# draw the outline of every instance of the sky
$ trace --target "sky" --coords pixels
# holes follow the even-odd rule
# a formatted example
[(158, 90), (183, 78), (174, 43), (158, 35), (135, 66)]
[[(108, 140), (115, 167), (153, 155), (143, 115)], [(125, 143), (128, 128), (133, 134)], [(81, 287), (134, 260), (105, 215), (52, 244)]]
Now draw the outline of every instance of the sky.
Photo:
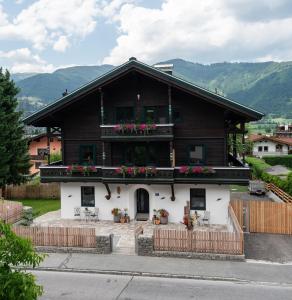
[(226, 61), (234, 62), (245, 61), (253, 62), (274, 61), (292, 61), (292, 0), (286, 0), (0, 0), (0, 66), (7, 68), (13, 73), (33, 72), (52, 72), (57, 69), (77, 65), (92, 65), (109, 64), (118, 65), (128, 60), (131, 55), (146, 63), (152, 64), (161, 61), (176, 58), (207, 64)]

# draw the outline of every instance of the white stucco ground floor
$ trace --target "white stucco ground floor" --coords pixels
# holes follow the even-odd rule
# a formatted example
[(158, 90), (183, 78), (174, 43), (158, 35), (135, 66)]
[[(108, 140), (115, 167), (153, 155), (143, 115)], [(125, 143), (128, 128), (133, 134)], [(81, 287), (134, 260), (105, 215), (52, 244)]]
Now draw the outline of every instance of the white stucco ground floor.
[(192, 208), (191, 209), (196, 211), (200, 214), (204, 214), (204, 211), (210, 211), (210, 224), (228, 224), (228, 206), (230, 199), (230, 191), (228, 185), (216, 185), (211, 184), (207, 185), (193, 184), (175, 184), (174, 189), (175, 201), (171, 200), (172, 193), (170, 185), (159, 185), (153, 184), (149, 185), (139, 184), (109, 184), (109, 188), (111, 192), (111, 196), (108, 201), (105, 196), (108, 194), (104, 184), (91, 182), (83, 183), (61, 183), (61, 217), (65, 219), (74, 219), (74, 208), (81, 207), (81, 209), (99, 207), (99, 220), (114, 220), (111, 212), (113, 208), (125, 209), (126, 208), (131, 219), (135, 219), (137, 213), (148, 213), (151, 220), (154, 209), (166, 209), (169, 213), (169, 222), (182, 222), (184, 214), (184, 207), (189, 200)]

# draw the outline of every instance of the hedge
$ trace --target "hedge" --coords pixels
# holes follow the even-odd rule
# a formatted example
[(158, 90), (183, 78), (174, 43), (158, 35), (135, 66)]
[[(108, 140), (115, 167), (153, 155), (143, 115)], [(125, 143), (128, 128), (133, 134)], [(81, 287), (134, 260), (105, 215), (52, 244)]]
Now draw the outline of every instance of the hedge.
[(272, 183), (274, 184), (292, 196), (292, 172), (288, 175), (286, 180), (284, 180), (275, 175), (271, 175), (264, 171), (270, 166), (270, 165), (266, 163), (262, 160), (257, 158), (251, 157), (247, 157), (246, 159), (247, 163), (251, 166), (253, 176), (264, 181), (268, 183)]
[(282, 165), (287, 167), (288, 168), (292, 168), (292, 155), (286, 155), (284, 156), (274, 156), (264, 157), (265, 162), (273, 166), (276, 165)]

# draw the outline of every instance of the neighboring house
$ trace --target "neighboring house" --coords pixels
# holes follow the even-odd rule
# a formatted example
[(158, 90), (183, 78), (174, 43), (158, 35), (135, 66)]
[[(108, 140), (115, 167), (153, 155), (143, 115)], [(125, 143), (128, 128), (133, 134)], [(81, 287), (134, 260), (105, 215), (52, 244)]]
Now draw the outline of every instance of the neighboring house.
[(48, 144), (50, 149), (50, 153), (60, 153), (61, 151), (61, 142), (59, 137), (50, 137), (50, 143), (48, 143), (48, 139), (46, 134), (44, 133), (43, 133), (36, 136), (31, 137), (28, 139), (29, 151), (32, 166), (31, 166), (30, 170), (30, 174), (35, 174), (39, 172), (39, 167), (42, 165), (46, 164), (46, 163), (48, 159)]
[(281, 137), (292, 138), (292, 125), (280, 125), (278, 126), (277, 126), (275, 134), (277, 137)]
[[(49, 137), (53, 127), (61, 128), (63, 164), (57, 165), (41, 166), (41, 182), (61, 182), (61, 218), (74, 218), (74, 207), (98, 207), (100, 220), (112, 220), (111, 209), (116, 208), (127, 208), (131, 219), (140, 218), (141, 213), (151, 219), (153, 214), (153, 209), (163, 208), (169, 211), (169, 222), (180, 222), (183, 218), (185, 205), (189, 200), (191, 209), (202, 213), (205, 209), (210, 212), (210, 222), (216, 224), (226, 224), (228, 219), (228, 206), (230, 199), (230, 184), (248, 185), (250, 169), (243, 166), (229, 153), (228, 148), (236, 158), (237, 150), (228, 144), (229, 140), (236, 141), (236, 135), (245, 136), (245, 122), (258, 120), (263, 116), (261, 113), (197, 86), (163, 71), (157, 67), (151, 67), (132, 58), (129, 61), (28, 117), (24, 120), (26, 124), (48, 128)], [(94, 164), (94, 168), (80, 167)]]
[(288, 155), (292, 150), (292, 138), (282, 137), (271, 136), (261, 135), (251, 135), (250, 134), (249, 139), (253, 144), (253, 148), (252, 155), (258, 157), (269, 156), (273, 156)]

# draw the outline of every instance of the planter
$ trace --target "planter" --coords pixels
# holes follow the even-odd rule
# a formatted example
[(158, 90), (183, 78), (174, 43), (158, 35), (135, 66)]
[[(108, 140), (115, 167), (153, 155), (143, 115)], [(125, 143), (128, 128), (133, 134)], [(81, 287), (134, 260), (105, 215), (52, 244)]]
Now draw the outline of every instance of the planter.
[(166, 224), (168, 223), (168, 217), (160, 217), (160, 223), (165, 225)]
[(160, 219), (156, 219), (155, 221), (154, 219), (155, 225), (159, 225), (160, 223)]
[(115, 223), (119, 223), (120, 221), (120, 215), (114, 215), (113, 219)]
[(120, 218), (120, 223), (126, 223), (126, 219), (127, 218), (124, 217)]

